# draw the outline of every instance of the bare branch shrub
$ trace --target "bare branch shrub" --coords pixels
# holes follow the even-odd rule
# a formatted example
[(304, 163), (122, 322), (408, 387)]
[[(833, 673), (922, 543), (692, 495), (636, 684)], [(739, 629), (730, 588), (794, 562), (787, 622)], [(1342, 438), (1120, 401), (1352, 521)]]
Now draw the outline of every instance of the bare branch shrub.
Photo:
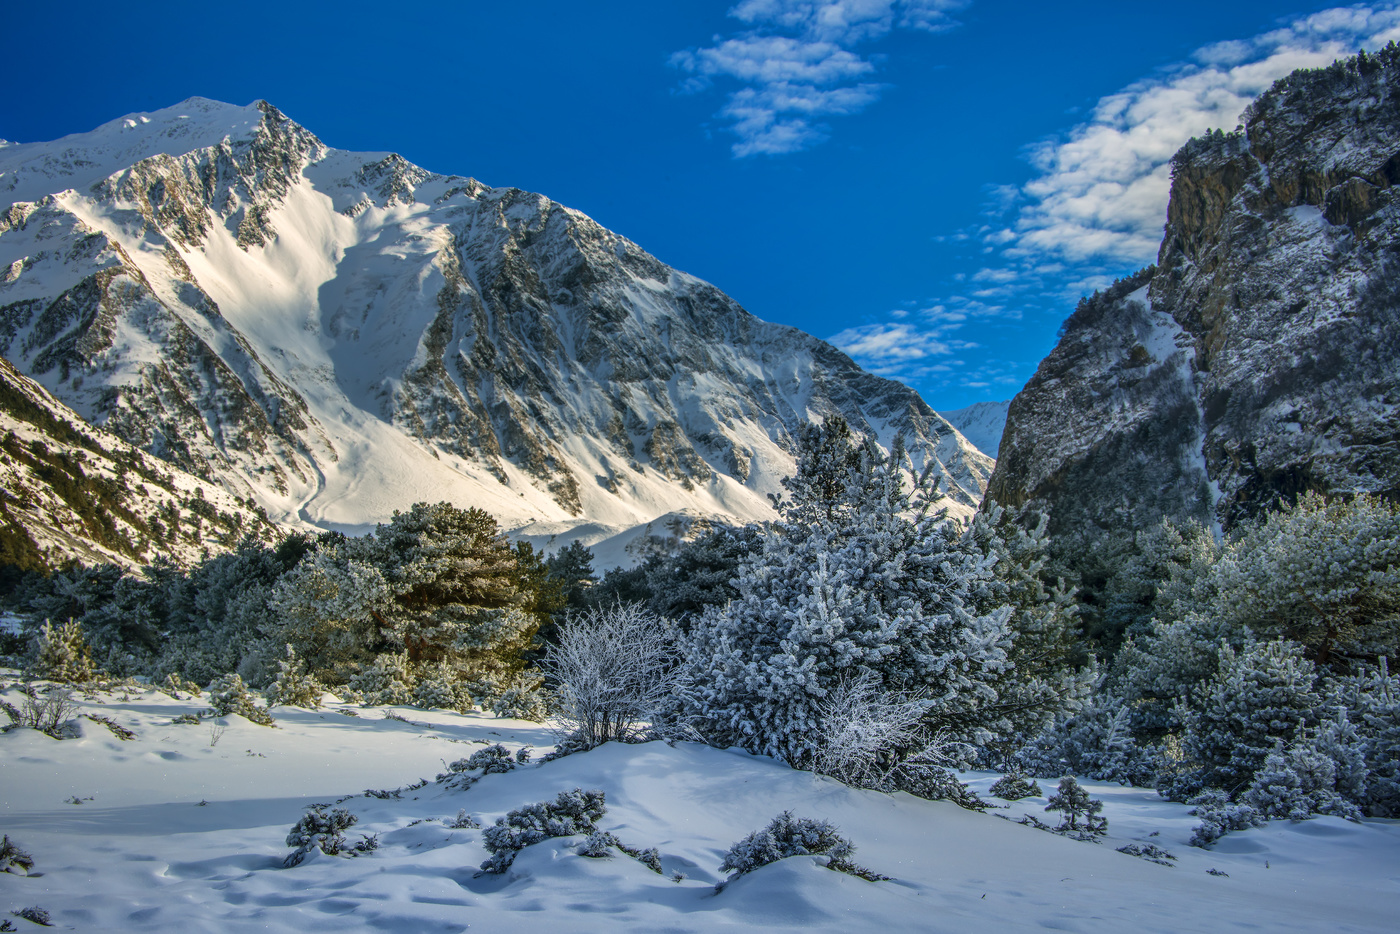
[(820, 727), (817, 748), (810, 764), (813, 771), (836, 779), (854, 787), (889, 790), (902, 783), (898, 780), (905, 775), (939, 769), (951, 759), (944, 753), (949, 744), (941, 734), (931, 734), (925, 720), (928, 702), (915, 697), (891, 694), (881, 689), (873, 676), (868, 674), (838, 682), (817, 705)]
[(78, 705), (71, 690), (60, 685), (51, 685), (42, 693), (35, 692), (27, 695), (19, 712), (20, 718), (16, 725), (38, 730), (58, 739), (65, 739), (64, 725), (77, 716)]
[(558, 627), (558, 644), (552, 647), (542, 667), (556, 683), (553, 699), (560, 732), (591, 747), (608, 741), (633, 739), (652, 723), (671, 701), (678, 681), (676, 640), (672, 624), (635, 604), (619, 604), (566, 618)]

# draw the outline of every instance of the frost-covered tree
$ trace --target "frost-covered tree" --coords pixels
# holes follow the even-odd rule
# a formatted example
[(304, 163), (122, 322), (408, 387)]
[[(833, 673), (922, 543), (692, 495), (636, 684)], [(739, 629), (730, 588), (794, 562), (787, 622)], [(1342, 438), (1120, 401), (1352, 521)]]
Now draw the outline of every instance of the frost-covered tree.
[(790, 496), (779, 504), (780, 521), (764, 539), (762, 550), (742, 563), (736, 584), (739, 596), (724, 607), (708, 607), (684, 638), (688, 712), (703, 731), (716, 741), (779, 757), (798, 768), (808, 766), (820, 748), (821, 703), (833, 687), (847, 679), (870, 676), (881, 691), (925, 697), (927, 730), (976, 747), (996, 738), (1002, 723), (997, 701), (1010, 669), (1010, 607), (979, 613), (975, 606), (975, 587), (992, 576), (996, 559), (977, 551), (960, 527), (934, 508), (938, 495), (927, 471), (909, 488), (902, 444), (886, 459), (872, 445), (856, 446), (842, 422), (804, 432), (797, 476), (784, 481)]
[(1159, 781), (1164, 795), (1184, 801), (1207, 787), (1219, 788), (1235, 796), (1248, 786), (1278, 741), (1293, 743), (1319, 704), (1315, 668), (1297, 644), (1280, 640), (1249, 645), (1238, 654), (1226, 645), (1221, 652), (1219, 671), (1198, 709), (1182, 712), (1185, 729), (1181, 739), (1183, 759), (1173, 772), (1164, 774)]
[(83, 683), (93, 680), (96, 674), (89, 647), (84, 639), (81, 627), (72, 619), (56, 627), (46, 621), (40, 632), (33, 671), (38, 676), (52, 681), (68, 683)]
[(1356, 674), (1336, 678), (1329, 683), (1326, 708), (1337, 713), (1337, 722), (1345, 720), (1346, 726), (1337, 725), (1335, 739), (1330, 731), (1322, 733), (1318, 746), (1338, 762), (1341, 773), (1339, 787), (1356, 787), (1355, 761), (1334, 751), (1337, 746), (1352, 753), (1359, 744), (1365, 785), (1364, 798), (1350, 794), (1369, 816), (1391, 818), (1400, 817), (1400, 676), (1390, 675), (1388, 659), (1382, 657), (1380, 666), (1367, 668)]
[(1132, 709), (1121, 700), (1108, 692), (1100, 692), (1082, 709), (1060, 720), (1020, 751), (1017, 762), (1036, 777), (1049, 778), (1068, 772), (1103, 781), (1113, 781), (1134, 785), (1151, 785), (1156, 771), (1156, 753), (1152, 748), (1138, 745), (1131, 730)]
[(674, 705), (678, 680), (676, 634), (673, 625), (633, 604), (568, 615), (558, 626), (556, 644), (551, 646), (542, 668), (555, 684), (553, 702), (555, 716), (566, 736), (592, 747), (608, 741), (630, 739)]
[(1400, 654), (1400, 506), (1364, 494), (1347, 501), (1328, 501), (1319, 494), (1307, 493), (1295, 503), (1241, 527), (1224, 546), (1189, 609), (1238, 629), (1247, 628), (1263, 639), (1286, 639), (1305, 645), (1309, 655), (1320, 664)]
[(965, 536), (980, 553), (993, 560), (991, 576), (974, 582), (972, 606), (981, 613), (994, 612), (1003, 607), (1011, 607), (1010, 626), (1014, 637), (1009, 650), (1010, 673), (1000, 686), (996, 708), (1000, 715), (997, 732), (1004, 738), (991, 746), (984, 759), (997, 766), (1005, 766), (1016, 749), (1048, 727), (1057, 718), (1073, 712), (1089, 699), (1098, 673), (1093, 656), (1085, 656), (1077, 625), (1077, 603), (1063, 581), (1048, 579), (1049, 544), (1046, 515), (1032, 525), (1020, 513), (1010, 513), (994, 504), (978, 513)]
[(325, 688), (314, 676), (307, 673), (303, 662), (297, 655), (293, 647), (288, 643), (285, 656), (279, 663), (279, 671), (277, 679), (269, 690), (269, 703), (283, 705), (301, 707), (314, 710), (320, 707)]
[(268, 603), (279, 622), (277, 635), (302, 658), (310, 674), (330, 684), (342, 683), (380, 651), (391, 648), (391, 640), (384, 635), (383, 612), (391, 598), (391, 591), (378, 566), (354, 555), (359, 551), (348, 544), (332, 543), (312, 553), (274, 584)]

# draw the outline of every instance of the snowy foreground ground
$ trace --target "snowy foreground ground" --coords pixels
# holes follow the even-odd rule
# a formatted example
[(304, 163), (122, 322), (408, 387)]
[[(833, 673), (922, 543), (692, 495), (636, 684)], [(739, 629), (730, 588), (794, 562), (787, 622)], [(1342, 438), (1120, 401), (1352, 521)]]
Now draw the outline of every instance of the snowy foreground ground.
[[(1111, 822), (1104, 844), (1080, 843), (946, 803), (860, 791), (750, 755), (685, 744), (608, 745), (584, 754), (485, 778), (467, 791), (446, 791), (434, 782), (394, 799), (366, 797), (364, 789), (395, 789), (435, 775), (485, 742), (547, 747), (553, 739), (539, 724), (414, 709), (277, 709), (275, 730), (230, 715), (221, 737), (209, 725), (172, 725), (172, 718), (202, 705), (140, 692), (83, 701), (83, 712), (109, 716), (138, 735), (124, 742), (99, 723), (83, 718), (83, 738), (57, 741), (30, 729), (0, 734), (0, 829), (36, 859), (32, 876), (0, 873), (0, 914), (22, 931), (40, 928), (7, 913), (29, 906), (45, 908), (59, 929), (126, 931), (553, 931), (867, 930), (948, 932), (1041, 929), (1073, 931), (1395, 931), (1400, 900), (1400, 821), (1321, 819), (1233, 833), (1208, 852), (1186, 846), (1194, 818), (1150, 791), (1086, 782)], [(445, 826), (462, 808), (484, 825), (514, 808), (576, 787), (604, 789), (609, 810), (599, 825), (632, 846), (659, 848), (665, 876), (625, 857), (589, 860), (573, 853), (579, 838), (553, 840), (525, 849), (505, 876), (474, 876), (486, 854), (479, 831)], [(797, 857), (750, 872), (716, 894), (723, 852), (784, 809), (833, 821), (857, 845), (856, 861), (894, 879), (873, 883), (825, 869), (823, 858)], [(287, 831), (308, 806), (349, 796), (341, 805), (360, 817), (347, 836), (378, 832), (380, 849), (353, 859), (314, 855), (297, 868), (282, 869)], [(1155, 842), (1179, 858), (1169, 868), (1114, 851), (1128, 842)], [(1047, 818), (1044, 798), (1021, 801), (1000, 813)], [(983, 793), (996, 775), (972, 773), (963, 777)], [(12, 687), (0, 695), (17, 706), (23, 699)]]

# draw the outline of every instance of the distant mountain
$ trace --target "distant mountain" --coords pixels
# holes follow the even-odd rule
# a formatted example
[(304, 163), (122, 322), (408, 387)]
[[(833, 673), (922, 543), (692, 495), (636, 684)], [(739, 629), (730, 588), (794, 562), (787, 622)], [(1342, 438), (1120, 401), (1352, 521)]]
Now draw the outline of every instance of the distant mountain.
[(988, 457), (995, 459), (998, 455), (998, 451), (1005, 424), (1010, 401), (981, 401), (961, 409), (938, 412), (972, 444)]
[(208, 554), (229, 550), (246, 536), (274, 544), (280, 532), (252, 502), (241, 502), (218, 487), (202, 481), (91, 426), (6, 361), (0, 360), (0, 523), (0, 563), (28, 570), (52, 570), (73, 561), (141, 566), (163, 557), (185, 566)]
[(1262, 95), (1242, 116), (1243, 130), (1195, 138), (1176, 154), (1165, 235), (1157, 265), (1083, 301), (1064, 326), (1062, 339), (1010, 406), (1005, 436), (987, 497), (1007, 505), (1031, 503), (1050, 509), (1052, 530), (1131, 531), (1171, 516), (1225, 527), (1304, 490), (1400, 496), (1400, 188), (1400, 50), (1392, 47), (1317, 70), (1295, 72)]
[(86, 418), (144, 449), (262, 505), (276, 520), (359, 531), (420, 499), (481, 506), (524, 535), (603, 541), (667, 516), (748, 520), (772, 515), (767, 496), (793, 468), (794, 435), (800, 424), (836, 413), (886, 445), (903, 433), (918, 463), (937, 462), (956, 513), (975, 510), (993, 465), (907, 387), (865, 372), (839, 350), (798, 330), (757, 320), (716, 288), (663, 264), (626, 239), (543, 196), (426, 171), (393, 154), (335, 151), (264, 101), (244, 108), (194, 98), (172, 108), (123, 118), (56, 142), (0, 146), (0, 352)]

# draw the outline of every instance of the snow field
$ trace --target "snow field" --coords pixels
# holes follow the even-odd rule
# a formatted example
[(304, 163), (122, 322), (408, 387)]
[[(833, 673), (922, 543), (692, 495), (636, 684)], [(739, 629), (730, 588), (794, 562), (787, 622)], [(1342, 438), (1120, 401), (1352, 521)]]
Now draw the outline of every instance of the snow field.
[[(587, 753), (487, 776), (465, 791), (445, 791), (436, 782), (389, 799), (366, 797), (364, 789), (401, 789), (490, 743), (547, 747), (552, 735), (540, 724), (409, 708), (276, 708), (277, 729), (256, 726), (237, 716), (179, 726), (171, 718), (202, 708), (200, 699), (178, 701), (152, 690), (82, 699), (82, 712), (111, 717), (138, 735), (124, 743), (98, 722), (82, 718), (82, 738), (59, 741), (29, 729), (0, 734), (0, 829), (36, 860), (33, 877), (0, 873), (0, 912), (35, 905), (48, 909), (60, 929), (143, 931), (711, 931), (715, 930), (920, 931), (1391, 931), (1400, 897), (1400, 821), (1319, 819), (1230, 834), (1208, 852), (1186, 846), (1195, 818), (1150, 790), (1084, 782), (1110, 821), (1103, 844), (1081, 843), (996, 818), (1030, 813), (1053, 823), (1042, 796), (979, 814), (942, 802), (856, 790), (762, 757), (692, 744), (606, 745)], [(576, 787), (603, 789), (609, 810), (598, 825), (631, 846), (660, 848), (663, 876), (622, 855), (595, 861), (573, 853), (581, 838), (557, 838), (526, 848), (503, 876), (475, 876), (487, 854), (479, 830), (447, 827), (461, 808), (485, 826), (508, 811)], [(795, 857), (742, 876), (717, 893), (718, 868), (728, 847), (784, 810), (831, 821), (856, 844), (855, 861), (894, 878), (877, 884), (827, 870), (821, 857)], [(353, 859), (314, 854), (297, 868), (283, 869), (286, 833), (306, 806), (338, 803), (359, 817), (346, 838), (378, 833), (380, 848)], [(1167, 868), (1114, 851), (1129, 842), (1157, 843), (1178, 858)], [(984, 797), (996, 774), (963, 775)], [(13, 686), (0, 694), (16, 706), (24, 699)]]

